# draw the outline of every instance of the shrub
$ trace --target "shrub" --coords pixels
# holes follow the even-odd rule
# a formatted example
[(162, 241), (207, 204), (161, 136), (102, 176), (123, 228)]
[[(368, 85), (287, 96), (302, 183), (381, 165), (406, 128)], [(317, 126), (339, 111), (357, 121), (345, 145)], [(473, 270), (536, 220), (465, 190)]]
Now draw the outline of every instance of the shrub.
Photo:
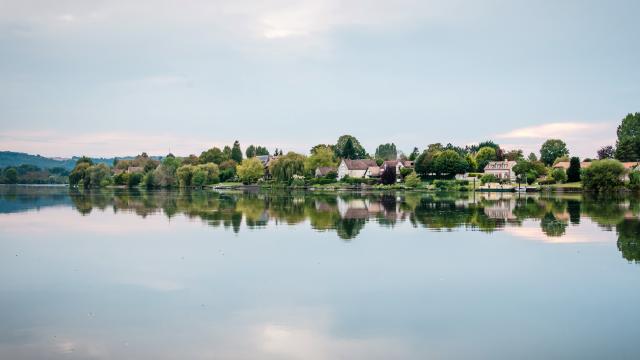
[(258, 182), (256, 181), (264, 176), (264, 167), (261, 161), (254, 157), (252, 158), (244, 159), (241, 164), (237, 166), (237, 173), (243, 183), (248, 184)]
[(382, 174), (381, 179), (382, 184), (388, 185), (393, 184), (396, 182), (396, 171), (395, 167), (387, 167)]
[(128, 185), (129, 181), (129, 174), (126, 173), (126, 172), (122, 172), (114, 176), (114, 184), (117, 185)]
[(629, 187), (630, 189), (635, 191), (640, 190), (640, 171), (635, 170), (637, 171), (632, 171), (629, 175)]
[(131, 173), (130, 175), (129, 173), (127, 185), (130, 187), (134, 187), (139, 185), (140, 184), (142, 180), (144, 175), (141, 173)]
[(485, 174), (481, 176), (480, 180), (482, 184), (499, 182), (496, 176), (492, 174)]
[(464, 186), (468, 186), (469, 185), (469, 181), (467, 180), (455, 180), (455, 183), (458, 185)]
[(207, 179), (207, 174), (205, 170), (201, 169), (198, 169), (194, 171), (194, 172), (191, 179), (191, 185), (197, 187), (202, 187), (206, 185)]
[(404, 167), (400, 169), (400, 174), (403, 179), (409, 175), (410, 174), (414, 172), (415, 171), (411, 168), (408, 168)]
[(617, 190), (623, 186), (622, 176), (624, 175), (625, 170), (623, 165), (619, 161), (610, 159), (593, 161), (589, 167), (582, 170), (582, 181), (585, 189), (596, 192), (603, 192)]
[(418, 176), (415, 172), (411, 172), (411, 173), (407, 175), (404, 179), (404, 182), (406, 186), (412, 188), (416, 188), (421, 182), (420, 178)]
[(580, 180), (580, 161), (578, 157), (572, 157), (570, 161), (570, 165), (566, 173), (568, 182), (579, 182)]
[(552, 172), (551, 174), (551, 178), (557, 183), (563, 183), (567, 181), (567, 175), (563, 169), (559, 168), (555, 168)]

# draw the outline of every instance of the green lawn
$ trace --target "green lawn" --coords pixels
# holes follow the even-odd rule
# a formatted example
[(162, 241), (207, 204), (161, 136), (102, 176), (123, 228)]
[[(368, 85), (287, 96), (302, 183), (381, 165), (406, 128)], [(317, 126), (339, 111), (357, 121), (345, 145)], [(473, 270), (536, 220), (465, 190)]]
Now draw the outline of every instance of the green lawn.
[(542, 186), (543, 188), (556, 189), (582, 189), (582, 183), (580, 182), (576, 182), (572, 183), (556, 184)]

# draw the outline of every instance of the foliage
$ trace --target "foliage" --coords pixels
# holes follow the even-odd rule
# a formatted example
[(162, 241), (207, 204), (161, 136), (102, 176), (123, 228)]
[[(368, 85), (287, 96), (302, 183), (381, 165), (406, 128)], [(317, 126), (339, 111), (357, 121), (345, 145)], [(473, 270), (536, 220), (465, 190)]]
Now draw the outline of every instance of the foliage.
[(410, 174), (415, 172), (413, 168), (403, 167), (401, 167), (400, 170), (400, 175), (403, 179), (409, 175)]
[(516, 150), (511, 150), (507, 152), (503, 155), (505, 160), (514, 161), (524, 160), (524, 158), (523, 151), (519, 149), (514, 149)]
[(396, 147), (394, 143), (385, 143), (387, 144), (382, 144), (377, 147), (375, 153), (375, 158), (377, 158), (385, 160), (396, 160), (398, 156), (398, 153)]
[(337, 165), (334, 152), (330, 148), (326, 147), (320, 147), (315, 150), (305, 161), (304, 166), (305, 172), (310, 175), (313, 175), (316, 169), (320, 167), (333, 167)]
[(381, 176), (381, 183), (386, 185), (395, 184), (397, 176), (396, 172), (396, 168), (393, 166), (388, 166), (383, 172)]
[(243, 183), (248, 184), (254, 183), (264, 176), (264, 167), (262, 163), (259, 159), (254, 157), (243, 160), (241, 164), (237, 166), (237, 174)]
[(580, 159), (577, 157), (572, 157), (570, 160), (570, 165), (568, 169), (566, 174), (567, 176), (567, 182), (579, 182), (580, 180), (580, 170), (581, 172)]
[(436, 174), (460, 174), (464, 173), (469, 170), (469, 166), (467, 162), (459, 153), (454, 150), (445, 150), (437, 155), (434, 161), (433, 167)]
[(350, 135), (342, 135), (337, 141), (335, 148), (335, 153), (337, 157), (351, 159), (359, 159), (364, 158), (368, 155), (364, 149), (356, 138)]
[(182, 187), (190, 187), (193, 174), (195, 170), (195, 166), (191, 165), (182, 165), (177, 169), (176, 174), (178, 181), (179, 186)]
[(247, 158), (264, 155), (269, 155), (269, 151), (265, 148), (267, 147), (250, 145), (246, 148), (245, 153)]
[(233, 146), (231, 150), (230, 159), (234, 160), (236, 163), (240, 163), (242, 161), (243, 157), (239, 142), (238, 140), (235, 140)]
[(546, 168), (543, 163), (538, 161), (534, 161), (520, 160), (513, 168), (514, 172), (520, 181), (525, 181), (529, 184), (533, 184), (538, 177), (546, 174), (547, 172)]
[(552, 170), (551, 174), (551, 178), (557, 183), (563, 183), (567, 181), (567, 175), (563, 169), (559, 168), (556, 168)]
[(106, 186), (111, 183), (111, 172), (110, 167), (103, 163), (95, 165), (91, 165), (85, 169), (82, 179), (82, 183), (85, 188), (89, 188), (94, 187), (94, 188)]
[(528, 156), (527, 160), (528, 159), (530, 161), (538, 161), (538, 159), (535, 153), (531, 152)]
[(635, 191), (640, 190), (640, 171), (636, 170), (635, 170), (629, 173), (629, 187), (630, 189)]
[(413, 172), (411, 172), (411, 173), (405, 176), (404, 179), (404, 184), (408, 187), (412, 188), (416, 188), (421, 182), (420, 178), (418, 177), (417, 173)]
[(615, 158), (621, 161), (638, 161), (640, 157), (640, 113), (637, 112), (633, 114), (628, 114), (617, 128), (617, 140), (616, 145)]
[(483, 184), (490, 183), (494, 183), (498, 182), (498, 178), (495, 175), (491, 174), (484, 174), (480, 179), (481, 183)]
[(615, 154), (615, 150), (613, 146), (609, 145), (600, 148), (597, 152), (598, 158), (599, 160), (608, 159), (614, 158)]
[(15, 167), (10, 167), (6, 169), (5, 169), (3, 174), (5, 179), (6, 184), (16, 184), (18, 181), (18, 172)]
[(611, 159), (593, 161), (589, 167), (582, 170), (582, 177), (583, 187), (587, 190), (598, 192), (603, 192), (616, 190), (622, 187), (623, 184), (622, 177), (625, 171), (624, 166), (619, 161)]
[(557, 158), (570, 155), (565, 143), (559, 139), (547, 139), (542, 145), (540, 149), (540, 160), (548, 166), (552, 165)]
[(76, 165), (69, 175), (69, 182), (71, 186), (75, 186), (81, 184), (86, 174), (87, 169), (91, 166), (91, 162), (83, 161), (78, 161)]
[(219, 164), (228, 159), (220, 149), (216, 147), (212, 148), (202, 152), (199, 158), (199, 163), (203, 164), (206, 163), (212, 163)]
[(335, 155), (335, 145), (321, 144), (317, 144), (310, 149), (310, 153), (313, 154), (314, 154), (320, 149), (327, 149), (334, 153)]
[(420, 154), (419, 149), (416, 147), (414, 147), (408, 158), (409, 160), (414, 161), (415, 161)]
[(127, 180), (127, 185), (130, 187), (135, 187), (139, 185), (142, 181), (144, 175), (141, 173), (130, 173)]
[(304, 168), (305, 156), (294, 152), (290, 152), (285, 155), (279, 157), (270, 163), (269, 171), (273, 178), (279, 181), (286, 182), (290, 182), (294, 175), (304, 175)]
[(490, 161), (494, 161), (498, 160), (497, 151), (492, 147), (486, 146), (479, 149), (475, 157), (475, 160), (477, 164), (477, 170), (482, 172), (486, 166)]

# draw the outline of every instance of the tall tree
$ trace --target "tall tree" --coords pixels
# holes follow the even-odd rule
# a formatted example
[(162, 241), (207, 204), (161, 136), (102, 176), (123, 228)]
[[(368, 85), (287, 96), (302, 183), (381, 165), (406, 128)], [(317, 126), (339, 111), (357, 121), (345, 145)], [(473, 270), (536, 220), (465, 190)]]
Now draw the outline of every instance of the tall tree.
[(306, 159), (304, 164), (305, 170), (307, 174), (313, 175), (315, 171), (318, 167), (331, 167), (336, 166), (336, 161), (334, 152), (330, 148), (326, 147), (321, 147), (323, 148), (319, 148)]
[(485, 167), (490, 161), (494, 161), (498, 160), (497, 154), (495, 148), (486, 146), (479, 149), (476, 155), (477, 170), (483, 172)]
[(393, 160), (397, 159), (398, 156), (396, 147), (394, 143), (385, 143), (387, 144), (382, 144), (377, 147), (375, 153), (375, 158), (379, 158), (385, 160)]
[[(368, 155), (365, 150), (356, 138), (350, 135), (342, 135), (338, 140), (335, 146), (336, 157), (356, 159), (364, 158)], [(353, 147), (353, 151), (350, 157), (345, 156), (345, 148), (347, 144), (348, 140), (351, 140), (351, 146)]]
[(621, 161), (638, 161), (640, 157), (640, 113), (637, 112), (633, 114), (629, 113), (622, 121), (617, 130), (617, 140), (615, 158)]
[(566, 146), (565, 142), (559, 139), (547, 139), (542, 145), (540, 151), (540, 159), (548, 166), (552, 165), (556, 159), (560, 157), (569, 155), (569, 151)]
[(393, 166), (388, 166), (384, 171), (381, 176), (381, 182), (386, 185), (394, 184), (396, 181), (397, 176), (396, 172), (396, 168)]
[(251, 158), (256, 156), (256, 149), (254, 145), (250, 145), (246, 148), (245, 153), (247, 158)]
[(615, 154), (615, 149), (610, 145), (606, 145), (608, 146), (604, 146), (597, 151), (598, 159), (600, 160), (614, 158)]
[(531, 152), (528, 157), (528, 161), (538, 161), (538, 159), (535, 153)]
[(568, 169), (567, 170), (567, 181), (570, 182), (579, 182), (580, 180), (580, 159), (577, 157), (572, 157), (570, 160), (570, 165)]
[(226, 160), (228, 160), (227, 159), (224, 154), (219, 148), (215, 147), (212, 148), (205, 151), (203, 151), (199, 157), (199, 163), (203, 164), (208, 163), (212, 163), (219, 164)]
[(504, 159), (507, 160), (512, 161), (516, 161), (523, 160), (524, 158), (523, 151), (519, 149), (515, 149), (504, 153)]
[(459, 153), (454, 150), (445, 150), (437, 155), (434, 162), (434, 169), (436, 174), (448, 175), (459, 174), (465, 173), (468, 170), (469, 166), (467, 162)]
[(420, 155), (419, 150), (417, 147), (414, 147), (413, 150), (409, 156), (409, 160), (414, 161), (416, 160), (419, 155)]
[(350, 159), (356, 159), (359, 157), (358, 156), (354, 147), (353, 142), (351, 138), (348, 138), (342, 150), (341, 154), (343, 158)]
[(231, 150), (231, 154), (230, 158), (240, 164), (243, 158), (242, 153), (239, 142), (236, 140), (233, 145), (232, 149)]

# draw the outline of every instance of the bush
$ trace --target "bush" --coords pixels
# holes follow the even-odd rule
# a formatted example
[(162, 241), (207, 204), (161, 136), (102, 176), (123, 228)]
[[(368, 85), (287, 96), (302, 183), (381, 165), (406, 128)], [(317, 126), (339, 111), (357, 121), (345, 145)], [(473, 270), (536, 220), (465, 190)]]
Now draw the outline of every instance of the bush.
[(623, 185), (622, 177), (623, 177), (625, 170), (623, 165), (619, 161), (610, 159), (593, 161), (590, 167), (583, 169), (582, 176), (583, 187), (587, 190), (598, 192), (614, 191), (620, 189)]
[(409, 175), (409, 174), (414, 173), (414, 170), (412, 168), (408, 168), (404, 167), (400, 169), (400, 174), (402, 178), (403, 179)]
[(635, 170), (637, 171), (632, 171), (629, 175), (629, 187), (630, 189), (635, 191), (640, 190), (640, 171)]
[(129, 174), (126, 173), (126, 172), (122, 172), (114, 176), (114, 184), (117, 185), (128, 185), (129, 181)]
[(411, 173), (407, 175), (404, 179), (405, 186), (412, 188), (416, 188), (421, 182), (421, 180), (415, 172), (411, 172)]
[(580, 180), (580, 161), (578, 157), (572, 157), (570, 161), (570, 166), (567, 171), (567, 181), (570, 182), (579, 182)]
[(551, 174), (551, 178), (556, 182), (554, 183), (563, 183), (567, 181), (567, 175), (563, 169), (559, 168), (555, 168), (552, 172)]
[(141, 173), (131, 173), (130, 175), (129, 173), (127, 185), (130, 187), (134, 187), (139, 185), (140, 184), (142, 180), (144, 175)]
[(395, 184), (396, 180), (396, 171), (395, 167), (387, 167), (382, 174), (381, 179), (382, 184), (388, 185)]
[(499, 182), (496, 176), (492, 174), (485, 174), (481, 176), (480, 180), (482, 184)]
[(464, 186), (468, 186), (469, 185), (469, 181), (467, 180), (455, 180), (455, 183), (458, 185)]

